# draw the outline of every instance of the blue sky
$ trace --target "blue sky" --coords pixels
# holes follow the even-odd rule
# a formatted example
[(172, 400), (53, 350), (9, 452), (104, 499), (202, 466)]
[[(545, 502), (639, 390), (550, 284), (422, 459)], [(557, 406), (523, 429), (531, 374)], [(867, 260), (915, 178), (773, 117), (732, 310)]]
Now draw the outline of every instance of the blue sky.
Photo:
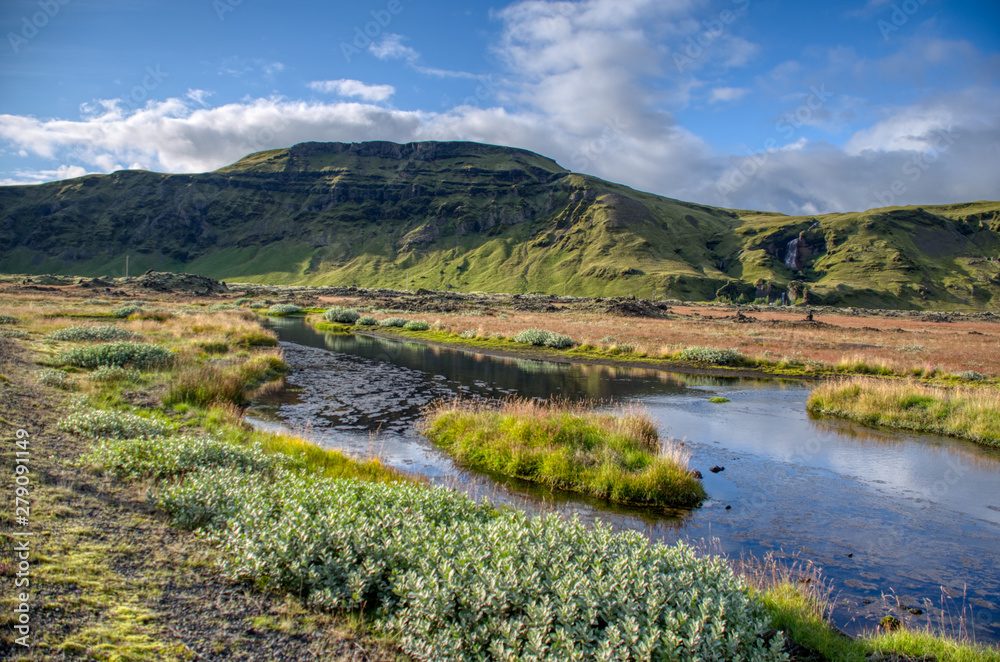
[(31, 183), (127, 168), (196, 173), (221, 167), (250, 152), (312, 140), (473, 140), (528, 148), (554, 158), (565, 167), (668, 196), (709, 204), (809, 214), (863, 209), (890, 204), (926, 204), (1000, 198), (1000, 4), (995, 1), (867, 0), (816, 3), (757, 0), (530, 0), (484, 3), (414, 0), (279, 2), (275, 0), (5, 0), (0, 10), (0, 183)]

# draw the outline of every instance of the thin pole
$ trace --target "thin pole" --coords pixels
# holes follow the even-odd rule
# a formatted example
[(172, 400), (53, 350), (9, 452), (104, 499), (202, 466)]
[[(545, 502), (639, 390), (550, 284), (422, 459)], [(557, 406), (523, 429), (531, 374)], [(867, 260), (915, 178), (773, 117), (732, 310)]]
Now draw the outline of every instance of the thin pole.
[(127, 253), (126, 257), (125, 270), (125, 277), (127, 280), (128, 276), (129, 258), (128, 254)]

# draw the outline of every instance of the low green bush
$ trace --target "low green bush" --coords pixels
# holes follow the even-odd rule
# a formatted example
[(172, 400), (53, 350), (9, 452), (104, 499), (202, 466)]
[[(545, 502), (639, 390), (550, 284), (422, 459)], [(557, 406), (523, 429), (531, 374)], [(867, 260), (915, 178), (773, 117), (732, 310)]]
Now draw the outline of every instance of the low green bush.
[(91, 380), (97, 382), (111, 383), (118, 382), (133, 382), (137, 381), (141, 378), (141, 374), (138, 370), (116, 366), (103, 366), (93, 371), (90, 375)]
[(324, 313), (323, 317), (326, 321), (344, 324), (355, 324), (360, 317), (360, 313), (354, 309), (342, 307), (331, 307)]
[(112, 311), (112, 315), (117, 318), (127, 318), (134, 314), (141, 312), (144, 308), (140, 305), (134, 304), (127, 304)]
[(7, 325), (16, 324), (20, 322), (19, 318), (9, 315), (4, 314), (0, 314), (0, 324)]
[(380, 326), (387, 327), (404, 327), (410, 320), (403, 318), (395, 317), (392, 317), (381, 320), (379, 323)]
[(565, 349), (573, 346), (575, 343), (570, 337), (546, 330), (532, 329), (526, 329), (515, 335), (512, 339), (514, 342), (539, 346), (546, 346), (558, 349)]
[(172, 426), (165, 422), (150, 418), (142, 417), (132, 413), (110, 410), (95, 410), (87, 412), (76, 412), (60, 419), (57, 425), (61, 430), (81, 434), (92, 438), (111, 437), (130, 439), (144, 437), (150, 437), (167, 435), (173, 430)]
[(147, 436), (133, 439), (115, 438), (100, 439), (83, 457), (83, 461), (97, 465), (117, 477), (123, 479), (176, 477), (199, 469), (226, 467), (258, 472), (269, 471), (293, 464), (286, 456), (266, 454), (259, 446), (240, 446), (204, 436)]
[(41, 384), (48, 386), (65, 389), (71, 388), (73, 384), (72, 381), (64, 371), (52, 368), (45, 368), (35, 372), (36, 381)]
[(355, 325), (362, 326), (374, 326), (379, 324), (378, 320), (371, 316), (361, 316), (355, 321)]
[(156, 502), (181, 526), (200, 529), (221, 551), (220, 568), (232, 578), (296, 594), (312, 606), (327, 609), (368, 611), (384, 631), (397, 637), (403, 651), (419, 659), (447, 661), (517, 660), (783, 660), (781, 636), (763, 643), (769, 620), (746, 586), (719, 558), (701, 558), (686, 546), (667, 547), (650, 541), (637, 532), (617, 533), (600, 524), (592, 528), (554, 515), (536, 518), (509, 511), (499, 513), (448, 490), (414, 485), (320, 480), (281, 470), (270, 479), (227, 468), (191, 473), (183, 481), (170, 483), (160, 491)]
[(747, 361), (746, 357), (737, 350), (733, 349), (722, 349), (709, 347), (693, 346), (682, 350), (675, 356), (682, 360), (695, 361), (719, 365), (742, 365)]
[(53, 340), (64, 341), (109, 341), (130, 340), (135, 338), (137, 334), (112, 324), (96, 326), (69, 326), (53, 332), (50, 336)]
[(966, 381), (981, 381), (986, 379), (986, 375), (983, 374), (976, 371), (968, 370), (964, 371), (961, 371), (952, 375), (955, 379)]
[(133, 367), (142, 370), (166, 367), (173, 363), (175, 356), (170, 350), (153, 344), (127, 341), (105, 343), (71, 349), (61, 353), (56, 359), (63, 364), (88, 369), (104, 366)]
[(300, 313), (303, 311), (302, 307), (295, 304), (279, 303), (270, 306), (267, 310), (268, 315), (280, 316)]
[(403, 328), (410, 331), (425, 331), (430, 329), (430, 324), (424, 321), (420, 321), (414, 320), (406, 323)]

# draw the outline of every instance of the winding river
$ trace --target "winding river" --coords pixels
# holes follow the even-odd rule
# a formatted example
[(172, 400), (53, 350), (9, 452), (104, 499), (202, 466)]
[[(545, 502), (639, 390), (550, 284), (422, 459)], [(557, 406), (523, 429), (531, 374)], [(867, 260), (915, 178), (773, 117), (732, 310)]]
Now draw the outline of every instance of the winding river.
[[(361, 456), (376, 454), (389, 464), (492, 501), (532, 511), (556, 511), (589, 520), (598, 518), (620, 529), (636, 529), (665, 542), (684, 540), (732, 555), (773, 556), (788, 563), (813, 564), (833, 586), (833, 622), (850, 633), (872, 628), (889, 612), (912, 625), (972, 634), (980, 642), (1000, 642), (1000, 452), (946, 437), (875, 430), (832, 419), (816, 420), (804, 411), (810, 385), (792, 380), (723, 378), (674, 374), (653, 370), (517, 360), (372, 337), (317, 332), (296, 318), (272, 320), (292, 371), (287, 391), (255, 403), (249, 417), (263, 427), (291, 430), (317, 443)], [(466, 395), (497, 397), (511, 394), (642, 403), (658, 423), (662, 435), (683, 441), (710, 497), (699, 509), (668, 511), (619, 507), (604, 501), (552, 491), (519, 481), (464, 471), (413, 430), (422, 407), (435, 399)], [(726, 404), (708, 402), (715, 395), (731, 399)]]

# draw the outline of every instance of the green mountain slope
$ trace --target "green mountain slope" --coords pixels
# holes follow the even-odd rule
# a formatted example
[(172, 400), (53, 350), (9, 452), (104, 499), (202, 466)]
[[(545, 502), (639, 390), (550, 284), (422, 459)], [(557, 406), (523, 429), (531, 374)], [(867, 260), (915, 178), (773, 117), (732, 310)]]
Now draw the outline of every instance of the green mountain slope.
[(988, 308), (1000, 304), (1000, 203), (987, 202), (804, 217), (714, 208), (665, 198), (568, 171), (545, 157), (523, 150), (472, 143), (445, 142), (369, 143), (304, 143), (285, 149), (256, 153), (215, 172), (187, 176), (125, 171), (40, 185), (0, 187), (0, 272), (121, 275), (127, 253), (133, 273), (150, 268), (190, 271), (226, 280), (493, 291), (655, 296), (702, 300), (804, 299), (818, 303), (887, 307)]

